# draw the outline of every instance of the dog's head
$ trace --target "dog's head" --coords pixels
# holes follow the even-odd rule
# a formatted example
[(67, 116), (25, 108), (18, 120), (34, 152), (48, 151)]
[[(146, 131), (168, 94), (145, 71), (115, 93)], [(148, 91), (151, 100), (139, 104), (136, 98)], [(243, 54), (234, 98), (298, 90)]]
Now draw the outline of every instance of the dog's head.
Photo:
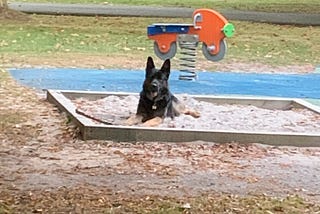
[(168, 88), (168, 81), (170, 73), (170, 61), (169, 59), (165, 60), (165, 61), (162, 66), (161, 69), (156, 69), (152, 58), (148, 57), (146, 68), (146, 73), (145, 80), (143, 85), (143, 89), (146, 94), (147, 98), (150, 100), (155, 100), (168, 93), (169, 89)]

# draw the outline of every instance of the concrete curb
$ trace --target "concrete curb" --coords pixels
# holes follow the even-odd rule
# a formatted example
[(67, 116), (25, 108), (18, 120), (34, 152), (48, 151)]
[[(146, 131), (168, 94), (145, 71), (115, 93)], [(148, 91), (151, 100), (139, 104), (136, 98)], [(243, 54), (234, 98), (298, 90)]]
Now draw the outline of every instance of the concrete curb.
[[(191, 18), (194, 9), (190, 8), (164, 7), (140, 6), (115, 5), (81, 4), (70, 4), (48, 3), (35, 3), (13, 2), (9, 4), (9, 8), (27, 13), (55, 15), (68, 15), (91, 16), (125, 16), (148, 17), (174, 17)], [(279, 24), (302, 25), (307, 25), (320, 26), (320, 14), (294, 13), (275, 13), (251, 11), (229, 10), (221, 10), (220, 13), (230, 20), (236, 20)]]

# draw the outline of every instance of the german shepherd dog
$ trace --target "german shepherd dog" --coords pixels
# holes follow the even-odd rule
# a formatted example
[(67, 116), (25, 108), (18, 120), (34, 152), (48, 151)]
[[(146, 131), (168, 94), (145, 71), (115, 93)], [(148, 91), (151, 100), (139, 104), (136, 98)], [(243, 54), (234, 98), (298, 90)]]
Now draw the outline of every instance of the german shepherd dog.
[(168, 117), (173, 118), (183, 113), (188, 114), (196, 118), (200, 116), (198, 112), (189, 110), (170, 92), (169, 88), (168, 83), (170, 72), (170, 59), (165, 60), (160, 70), (156, 69), (152, 58), (148, 57), (147, 61), (145, 79), (143, 84), (143, 88), (141, 92), (136, 114), (128, 118), (125, 125), (134, 125), (142, 122), (144, 126), (156, 126), (163, 122), (163, 118)]

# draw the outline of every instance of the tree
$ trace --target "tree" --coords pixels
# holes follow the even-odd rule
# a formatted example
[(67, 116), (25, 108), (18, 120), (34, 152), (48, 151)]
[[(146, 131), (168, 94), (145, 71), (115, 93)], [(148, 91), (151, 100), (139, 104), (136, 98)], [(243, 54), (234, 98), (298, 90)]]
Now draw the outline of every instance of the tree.
[(0, 0), (0, 17), (3, 16), (5, 17), (7, 13), (8, 9), (8, 7), (7, 0)]
[(0, 0), (0, 19), (8, 19), (23, 20), (27, 20), (30, 18), (27, 15), (18, 11), (12, 10), (8, 7), (8, 3), (7, 0)]
[(0, 0), (0, 11), (4, 11), (8, 9), (8, 7), (7, 0)]

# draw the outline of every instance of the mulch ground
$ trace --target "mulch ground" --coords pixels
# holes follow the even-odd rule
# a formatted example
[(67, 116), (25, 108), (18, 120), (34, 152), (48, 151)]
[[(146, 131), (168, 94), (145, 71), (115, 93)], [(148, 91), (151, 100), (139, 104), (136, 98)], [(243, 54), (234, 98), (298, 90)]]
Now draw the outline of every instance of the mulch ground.
[[(152, 142), (139, 142), (133, 143), (102, 141), (82, 141), (79, 137), (77, 128), (72, 125), (66, 116), (45, 100), (43, 96), (31, 89), (18, 85), (6, 72), (0, 71), (0, 213), (37, 213), (60, 212), (79, 213), (124, 212), (139, 213), (170, 206), (179, 213), (194, 209), (194, 213), (213, 210), (223, 213), (227, 210), (231, 213), (245, 213), (248, 206), (256, 207), (260, 204), (273, 204), (273, 197), (285, 198), (289, 195), (299, 195), (288, 200), (289, 207), (277, 207), (278, 211), (297, 209), (301, 204), (305, 205), (300, 210), (316, 212), (320, 208), (315, 205), (320, 201), (320, 149), (314, 148), (275, 147), (254, 144), (240, 144), (233, 142), (221, 145), (212, 142), (174, 143)], [(205, 195), (206, 201), (197, 201)], [(196, 205), (205, 204), (202, 210)], [(312, 202), (305, 202), (300, 197)], [(220, 204), (214, 204), (218, 200)]]

